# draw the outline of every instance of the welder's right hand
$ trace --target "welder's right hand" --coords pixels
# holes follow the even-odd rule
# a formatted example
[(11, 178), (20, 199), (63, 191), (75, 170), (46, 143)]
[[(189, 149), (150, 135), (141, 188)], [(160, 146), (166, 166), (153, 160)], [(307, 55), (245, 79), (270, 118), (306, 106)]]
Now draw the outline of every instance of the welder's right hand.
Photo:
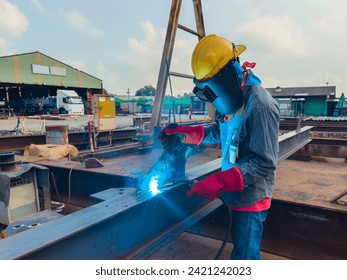
[(160, 140), (168, 135), (175, 134), (183, 134), (184, 136), (184, 142), (188, 144), (191, 144), (200, 145), (204, 138), (204, 128), (202, 125), (192, 126), (186, 126), (178, 125), (175, 123), (171, 123), (162, 129), (158, 136)]
[(206, 179), (202, 180), (193, 186), (187, 193), (188, 198), (195, 195), (205, 198), (211, 201), (215, 200), (223, 192), (244, 192), (244, 181), (243, 176), (240, 169), (236, 166), (225, 171), (218, 172), (208, 176)]

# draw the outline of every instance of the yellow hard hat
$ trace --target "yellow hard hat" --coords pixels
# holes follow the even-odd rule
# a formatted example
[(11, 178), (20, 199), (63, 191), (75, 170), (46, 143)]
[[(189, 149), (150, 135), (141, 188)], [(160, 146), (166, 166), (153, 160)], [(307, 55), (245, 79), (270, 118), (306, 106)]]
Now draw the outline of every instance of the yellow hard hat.
[(201, 39), (196, 46), (193, 52), (192, 57), (191, 64), (192, 70), (196, 79), (200, 81), (206, 80), (212, 77), (218, 73), (230, 60), (239, 56), (247, 48), (243, 45), (235, 45), (226, 39), (218, 36), (214, 34), (211, 34)]

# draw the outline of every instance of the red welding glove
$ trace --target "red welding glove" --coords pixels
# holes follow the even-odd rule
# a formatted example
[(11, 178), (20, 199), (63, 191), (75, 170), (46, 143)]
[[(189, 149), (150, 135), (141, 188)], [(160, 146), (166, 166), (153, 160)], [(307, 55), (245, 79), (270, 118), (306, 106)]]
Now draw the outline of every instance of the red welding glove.
[(183, 134), (184, 136), (184, 142), (188, 144), (191, 144), (200, 145), (204, 138), (204, 128), (202, 125), (192, 126), (186, 126), (178, 125), (174, 123), (168, 125), (159, 133), (158, 138), (161, 139), (166, 133), (166, 135), (177, 134)]
[(195, 185), (187, 192), (187, 196), (192, 197), (190, 196), (196, 195), (200, 196), (212, 201), (220, 196), (221, 192), (240, 192), (244, 191), (244, 182), (242, 174), (238, 167), (234, 167), (225, 171), (218, 172), (207, 177), (206, 179), (202, 180)]

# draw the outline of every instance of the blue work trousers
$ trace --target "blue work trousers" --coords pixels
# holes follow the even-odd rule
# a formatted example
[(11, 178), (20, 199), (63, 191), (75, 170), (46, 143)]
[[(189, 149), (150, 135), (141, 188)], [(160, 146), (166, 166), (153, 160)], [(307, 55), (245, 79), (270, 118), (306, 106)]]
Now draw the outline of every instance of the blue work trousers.
[(263, 223), (267, 216), (268, 210), (259, 212), (250, 212), (232, 211), (232, 223), (231, 234), (232, 242), (234, 246), (231, 254), (230, 259), (237, 260), (260, 260), (260, 245), (262, 237), (263, 231)]

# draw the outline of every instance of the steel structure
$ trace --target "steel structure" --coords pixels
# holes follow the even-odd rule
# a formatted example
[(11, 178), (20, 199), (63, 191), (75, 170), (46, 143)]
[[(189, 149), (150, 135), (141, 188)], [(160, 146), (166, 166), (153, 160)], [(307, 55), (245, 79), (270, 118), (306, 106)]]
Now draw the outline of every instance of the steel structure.
[[(155, 195), (149, 192), (135, 193), (130, 189), (124, 190), (121, 184), (113, 187), (119, 189), (118, 195), (113, 196), (98, 203), (62, 217), (53, 221), (48, 222), (24, 232), (10, 236), (0, 241), (0, 259), (119, 259), (132, 258), (176, 232), (181, 232), (203, 217), (220, 207), (221, 203), (218, 199), (210, 202), (198, 197), (188, 198), (185, 193), (190, 188), (190, 184), (193, 180), (200, 179), (220, 169), (221, 159), (217, 159), (188, 170), (186, 174), (187, 181), (175, 185)], [(294, 132), (279, 138), (279, 161), (283, 160), (308, 142), (309, 131), (311, 127), (307, 127), (298, 132)], [(84, 178), (86, 171), (77, 177)]]
[[(135, 259), (141, 259), (145, 258), (158, 248), (189, 228), (205, 217), (219, 209), (222, 204), (218, 199), (212, 202), (207, 201), (199, 197), (188, 198), (185, 193), (191, 186), (191, 182), (198, 180), (212, 173), (220, 170), (221, 159), (217, 159), (190, 169), (186, 171), (186, 181), (174, 185), (156, 194), (149, 192), (137, 192), (135, 188), (125, 188), (124, 182), (129, 179), (118, 175), (97, 173), (93, 170), (89, 171), (75, 169), (74, 173), (84, 188), (75, 191), (78, 196), (89, 192), (91, 197), (98, 199), (98, 203), (86, 207), (21, 233), (12, 235), (0, 241), (0, 259)], [(193, 0), (197, 32), (178, 23), (182, 0), (172, 0), (172, 4), (160, 67), (151, 122), (151, 130), (155, 132), (155, 127), (160, 127), (161, 113), (165, 92), (170, 75), (189, 79), (193, 76), (170, 71), (170, 67), (177, 27), (202, 39), (205, 35), (201, 0)], [(312, 140), (309, 135), (313, 127), (311, 125), (285, 133), (279, 137), (279, 150), (278, 159), (279, 163), (301, 149)], [(51, 171), (56, 173), (61, 178), (68, 178), (72, 170), (58, 165), (51, 167)], [(291, 209), (288, 213), (284, 211), (281, 202), (275, 201), (274, 205), (275, 209), (283, 212), (284, 217), (291, 218), (291, 213), (298, 209)], [(284, 236), (293, 230), (291, 226), (295, 226), (295, 221), (287, 224), (288, 228), (287, 232), (281, 232)], [(334, 203), (347, 194), (344, 192), (330, 201)], [(106, 188), (100, 185), (101, 181), (106, 182), (113, 187)], [(269, 251), (277, 243), (265, 243)], [(109, 135), (105, 137), (112, 140), (114, 135)], [(269, 219), (270, 223), (277, 218), (276, 216)], [(274, 222), (274, 231), (279, 230)], [(344, 226), (337, 227), (344, 232)], [(333, 215), (329, 220), (337, 220)], [(341, 221), (345, 221), (345, 216), (341, 216)], [(318, 217), (323, 212), (317, 211)], [(301, 211), (295, 215), (302, 215)], [(338, 252), (342, 256), (344, 252)], [(332, 214), (327, 212), (327, 216)]]
[[(22, 151), (28, 146), (33, 143), (38, 144), (46, 144), (46, 134), (25, 134), (21, 135), (8, 135), (0, 136), (0, 151)], [(100, 143), (110, 143), (126, 139), (132, 139), (136, 137), (136, 128), (126, 128), (124, 129), (119, 129), (111, 131), (100, 132), (97, 136), (96, 140)], [(88, 131), (81, 131), (77, 132), (68, 132), (69, 143), (77, 147), (89, 145), (89, 138)]]

